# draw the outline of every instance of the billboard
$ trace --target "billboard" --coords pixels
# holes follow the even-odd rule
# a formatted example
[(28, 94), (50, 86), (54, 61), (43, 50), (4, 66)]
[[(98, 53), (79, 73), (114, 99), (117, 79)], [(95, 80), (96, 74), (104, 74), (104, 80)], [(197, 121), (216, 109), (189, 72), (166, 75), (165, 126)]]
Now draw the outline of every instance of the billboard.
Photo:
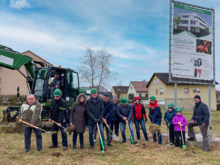
[(214, 61), (213, 44), (214, 40), (213, 29), (214, 31), (213, 24), (213, 15), (214, 10), (206, 8), (193, 6), (193, 5), (172, 1), (172, 18), (170, 23), (171, 31), (171, 48), (170, 57), (171, 55), (170, 69), (172, 77), (193, 79), (202, 80), (214, 80)]

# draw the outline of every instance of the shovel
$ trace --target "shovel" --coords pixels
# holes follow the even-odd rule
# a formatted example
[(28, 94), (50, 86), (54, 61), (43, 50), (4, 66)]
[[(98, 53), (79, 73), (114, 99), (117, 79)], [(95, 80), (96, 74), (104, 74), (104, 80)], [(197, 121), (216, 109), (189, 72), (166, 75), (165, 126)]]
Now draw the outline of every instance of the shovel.
[(109, 130), (111, 134), (112, 139), (117, 142), (118, 142), (122, 141), (120, 139), (117, 135), (113, 134), (113, 133), (109, 126), (106, 122), (104, 122), (107, 127)]
[(183, 135), (181, 125), (180, 127), (181, 135), (182, 143), (182, 147), (185, 151), (186, 150), (186, 146), (183, 139)]
[(64, 129), (64, 132), (66, 132), (66, 128), (62, 126), (58, 125), (60, 124), (54, 121), (55, 120), (51, 120), (49, 121)]
[(43, 133), (50, 134), (55, 134), (58, 132), (54, 131), (47, 131), (41, 128), (31, 124), (22, 120), (21, 121), (21, 122), (31, 127), (39, 130), (43, 132)]
[(97, 124), (97, 128), (99, 133), (101, 146), (102, 147), (102, 151), (100, 152), (104, 153), (104, 144), (101, 136), (100, 129), (98, 123)]

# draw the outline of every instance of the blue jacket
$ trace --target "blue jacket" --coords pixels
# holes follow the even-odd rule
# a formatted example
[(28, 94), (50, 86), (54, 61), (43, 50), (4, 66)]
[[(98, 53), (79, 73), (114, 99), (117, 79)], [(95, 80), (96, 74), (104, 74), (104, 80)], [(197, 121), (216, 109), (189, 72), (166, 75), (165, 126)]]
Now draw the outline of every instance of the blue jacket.
[(127, 104), (126, 107), (123, 107), (121, 103), (119, 106), (118, 104), (117, 113), (120, 119), (120, 122), (125, 122), (123, 119), (123, 117), (125, 117), (129, 120), (128, 121), (132, 120), (133, 111), (133, 107), (131, 105)]
[(196, 123), (197, 124), (203, 124), (203, 123), (208, 125), (209, 124), (209, 120), (210, 116), (209, 111), (207, 105), (202, 102), (198, 102), (200, 103), (195, 104), (194, 111), (192, 118), (192, 121), (193, 119)]
[(156, 125), (161, 125), (161, 123), (162, 115), (161, 110), (159, 106), (157, 106), (153, 108), (149, 107), (149, 116), (151, 123), (158, 124)]
[(104, 114), (103, 118), (105, 118), (106, 119), (108, 124), (112, 123), (111, 122), (111, 112), (113, 108), (113, 103), (110, 101), (107, 102), (103, 101), (105, 111)]
[(164, 119), (168, 127), (170, 128), (173, 124), (172, 125), (173, 119), (176, 113), (175, 109), (174, 108), (172, 112), (171, 113), (168, 109), (166, 112), (164, 116)]
[(113, 123), (119, 120), (119, 118), (117, 114), (117, 109), (119, 104), (117, 103), (112, 105), (114, 106), (113, 107), (110, 113), (111, 118), (111, 122), (113, 122)]
[(52, 99), (54, 100), (52, 100), (51, 105), (52, 108), (50, 112), (50, 118), (55, 121), (59, 123), (62, 123), (67, 121), (68, 114), (67, 111), (66, 101), (62, 98), (59, 100)]

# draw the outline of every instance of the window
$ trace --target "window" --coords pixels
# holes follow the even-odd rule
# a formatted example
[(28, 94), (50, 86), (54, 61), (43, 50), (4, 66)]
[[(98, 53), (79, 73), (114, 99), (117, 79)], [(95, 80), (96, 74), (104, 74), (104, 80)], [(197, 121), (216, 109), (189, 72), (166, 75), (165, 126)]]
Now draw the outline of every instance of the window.
[(163, 88), (160, 88), (160, 94), (163, 94), (164, 92)]
[(157, 84), (159, 84), (159, 79), (157, 79)]
[(184, 91), (184, 93), (189, 93), (189, 89), (187, 88), (185, 88)]
[(198, 93), (200, 93), (200, 88), (197, 88), (196, 91)]
[(156, 96), (158, 93), (158, 89), (156, 89)]
[(196, 93), (196, 88), (193, 88), (193, 93)]
[(148, 92), (146, 95), (146, 99), (148, 100)]
[(130, 86), (131, 91), (132, 90), (132, 86)]
[(153, 84), (156, 84), (156, 80), (153, 80)]

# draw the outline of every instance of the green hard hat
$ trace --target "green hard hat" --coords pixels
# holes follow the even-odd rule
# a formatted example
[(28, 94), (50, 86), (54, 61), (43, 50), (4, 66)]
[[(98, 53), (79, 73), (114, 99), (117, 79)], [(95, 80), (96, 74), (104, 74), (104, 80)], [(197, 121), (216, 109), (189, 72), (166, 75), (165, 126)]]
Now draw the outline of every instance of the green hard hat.
[(121, 99), (121, 103), (124, 104), (128, 104), (128, 101), (126, 97), (122, 97)]
[(174, 105), (171, 101), (168, 105), (168, 108), (173, 108), (174, 106)]
[(176, 112), (182, 112), (183, 108), (182, 110), (182, 107), (177, 107), (176, 110)]
[(93, 94), (97, 93), (97, 89), (96, 88), (92, 88), (91, 90), (91, 94)]
[(152, 101), (156, 100), (156, 97), (154, 96), (150, 96), (150, 100)]
[(55, 89), (54, 92), (54, 96), (58, 97), (62, 95), (62, 93), (60, 89)]

